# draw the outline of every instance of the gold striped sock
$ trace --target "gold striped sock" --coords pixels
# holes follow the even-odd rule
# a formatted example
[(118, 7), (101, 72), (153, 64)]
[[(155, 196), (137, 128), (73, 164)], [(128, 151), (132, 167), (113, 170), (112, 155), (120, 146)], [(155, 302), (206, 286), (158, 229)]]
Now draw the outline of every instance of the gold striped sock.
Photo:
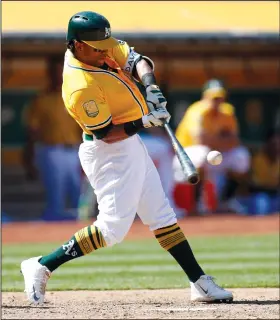
[(158, 241), (162, 248), (166, 250), (168, 250), (172, 248), (180, 243), (186, 239), (181, 229), (177, 223), (172, 225), (155, 230), (154, 233)]
[(79, 246), (84, 255), (88, 254), (93, 251), (103, 247), (106, 247), (106, 243), (103, 236), (102, 235), (101, 231), (95, 226), (91, 225), (82, 229), (75, 233), (75, 235), (74, 235)]

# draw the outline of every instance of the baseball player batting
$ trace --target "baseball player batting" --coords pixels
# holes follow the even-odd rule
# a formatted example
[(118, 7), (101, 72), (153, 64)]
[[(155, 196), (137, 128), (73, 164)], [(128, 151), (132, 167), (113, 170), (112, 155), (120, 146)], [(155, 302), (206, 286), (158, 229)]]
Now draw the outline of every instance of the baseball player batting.
[[(95, 223), (77, 231), (72, 238), (48, 255), (30, 258), (21, 262), (21, 271), (24, 277), (26, 297), (33, 303), (43, 303), (47, 282), (54, 271), (63, 264), (73, 259), (79, 258), (96, 250), (122, 242), (133, 222), (137, 212), (143, 223), (147, 225), (154, 234), (160, 245), (171, 254), (185, 272), (190, 282), (191, 290), (191, 301), (229, 301), (233, 299), (232, 293), (223, 289), (213, 282), (213, 278), (205, 273), (196, 261), (188, 242), (178, 224), (173, 210), (170, 206), (162, 187), (158, 173), (146, 149), (137, 132), (142, 129), (154, 126), (162, 126), (170, 121), (170, 115), (166, 109), (167, 102), (157, 85), (153, 71), (154, 65), (151, 59), (138, 53), (125, 42), (112, 37), (109, 21), (103, 16), (94, 12), (85, 11), (75, 14), (70, 18), (67, 35), (67, 47), (64, 64), (62, 94), (66, 108), (71, 116), (76, 120), (83, 130), (83, 140), (79, 150), (79, 154), (81, 165), (95, 192), (99, 207), (99, 214)], [(145, 86), (147, 95), (145, 100), (135, 83), (136, 78)]]

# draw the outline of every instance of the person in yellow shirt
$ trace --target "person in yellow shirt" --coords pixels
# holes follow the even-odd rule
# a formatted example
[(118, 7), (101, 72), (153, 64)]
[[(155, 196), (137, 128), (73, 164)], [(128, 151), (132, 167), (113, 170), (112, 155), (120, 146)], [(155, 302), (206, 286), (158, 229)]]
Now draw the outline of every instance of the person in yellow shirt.
[[(45, 189), (46, 201), (46, 207), (42, 215), (42, 219), (48, 221), (71, 219), (77, 218), (77, 212), (81, 182), (81, 173), (79, 161), (77, 154), (79, 144), (81, 139), (82, 131), (78, 124), (70, 117), (66, 110), (61, 96), (62, 74), (62, 65), (55, 62), (50, 70), (50, 83), (48, 88), (42, 93), (38, 94), (25, 111), (25, 118), (27, 129), (27, 139), (24, 151), (24, 164), (28, 177), (33, 178), (38, 173)], [(68, 200), (70, 205), (70, 210), (66, 210), (66, 200)]]
[[(230, 103), (226, 102), (226, 90), (222, 82), (216, 79), (211, 79), (204, 85), (202, 99), (189, 106), (182, 120), (179, 124), (176, 131), (176, 135), (179, 141), (185, 149), (195, 165), (201, 172), (202, 177), (212, 182), (216, 186), (218, 199), (228, 202), (229, 208), (234, 207), (234, 210), (240, 210), (241, 206), (236, 207), (236, 202), (233, 196), (238, 184), (242, 183), (247, 176), (250, 165), (250, 155), (247, 149), (241, 145), (238, 136), (238, 125), (234, 108)], [(212, 166), (207, 163), (206, 158), (210, 150), (217, 150), (223, 153), (223, 162), (217, 166)], [(174, 157), (174, 173), (176, 181), (182, 181), (182, 172), (177, 157)]]
[[(99, 213), (94, 224), (77, 231), (69, 241), (50, 254), (25, 260), (21, 263), (21, 270), (25, 279), (25, 289), (28, 299), (34, 303), (43, 303), (46, 284), (52, 272), (65, 262), (85, 255), (102, 247), (111, 246), (122, 241), (129, 230), (135, 218), (136, 212), (144, 224), (148, 225), (162, 247), (170, 253), (182, 268), (190, 280), (191, 290), (191, 300), (196, 301), (229, 301), (233, 299), (232, 293), (217, 286), (211, 276), (206, 276), (194, 257), (188, 242), (178, 224), (175, 214), (166, 197), (156, 168), (137, 132), (142, 129), (162, 125), (171, 119), (166, 107), (167, 102), (157, 84), (153, 70), (153, 64), (150, 59), (138, 53), (124, 41), (119, 41), (111, 36), (110, 22), (103, 16), (94, 12), (84, 11), (73, 15), (69, 21), (67, 38), (68, 48), (65, 57), (62, 94), (66, 108), (83, 130), (84, 142), (80, 145), (79, 154), (82, 167), (90, 182), (97, 197)], [(135, 83), (137, 78), (146, 88), (146, 100), (144, 99)]]
[(184, 148), (185, 147), (201, 144), (207, 145), (213, 149), (220, 149), (228, 150), (233, 146), (237, 146), (237, 140), (238, 126), (233, 106), (225, 101), (226, 92), (221, 82), (213, 79), (206, 83), (203, 89), (203, 94), (202, 99), (189, 106), (183, 118), (179, 124), (176, 133), (177, 138)]

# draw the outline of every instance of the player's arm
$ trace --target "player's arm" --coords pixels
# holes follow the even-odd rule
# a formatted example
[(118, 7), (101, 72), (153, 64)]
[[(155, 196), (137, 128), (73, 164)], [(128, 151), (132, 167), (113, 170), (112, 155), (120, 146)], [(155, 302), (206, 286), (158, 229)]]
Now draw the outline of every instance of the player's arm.
[(178, 126), (176, 133), (179, 141), (184, 145), (191, 137), (192, 144), (198, 144), (210, 146), (212, 143), (211, 138), (204, 128), (203, 119), (203, 115), (199, 108), (191, 106), (187, 110), (182, 120)]
[(140, 59), (137, 63), (136, 65), (136, 69), (137, 75), (146, 89), (146, 99), (149, 109), (152, 110), (160, 108), (165, 109), (169, 116), (168, 121), (169, 122), (171, 116), (169, 114), (166, 109), (167, 102), (160, 89), (158, 85), (154, 74), (154, 70), (150, 63), (145, 59)]
[(112, 54), (114, 58), (117, 62), (123, 71), (126, 71), (139, 80), (141, 80), (141, 78), (139, 78), (137, 73), (136, 66), (140, 60), (144, 60), (148, 63), (152, 70), (154, 70), (154, 64), (152, 60), (148, 57), (142, 55), (134, 50), (134, 47), (130, 47), (127, 43), (127, 42), (118, 39), (119, 43), (120, 44), (112, 49)]
[(93, 88), (84, 88), (73, 93), (71, 97), (71, 111), (77, 115), (80, 123), (98, 139), (108, 143), (114, 143), (125, 139), (135, 134), (140, 130), (144, 128), (148, 128), (154, 126), (163, 126), (163, 119), (166, 119), (166, 113), (161, 111), (162, 110), (152, 112), (134, 121), (128, 122), (124, 124), (114, 125), (112, 119), (112, 117), (109, 106), (101, 87), (95, 86)]
[[(160, 89), (157, 83), (154, 73), (154, 64), (152, 60), (148, 57), (142, 55), (138, 53), (124, 41), (119, 40), (119, 45), (113, 49), (112, 53), (115, 59), (123, 70), (130, 73), (133, 77), (142, 82), (146, 89), (146, 100), (150, 111), (158, 108), (162, 108), (166, 109), (167, 102)], [(166, 111), (168, 114), (167, 123), (170, 119), (170, 114)]]
[(226, 151), (231, 149), (239, 145), (238, 129), (238, 125), (236, 117), (234, 114), (232, 114), (228, 116), (227, 126), (223, 130), (219, 131), (219, 134), (215, 137), (216, 139), (216, 149), (220, 150), (221, 151)]
[(188, 145), (190, 137), (190, 130), (194, 124), (194, 122), (189, 121), (190, 116), (189, 115), (191, 111), (189, 109), (191, 106), (185, 111), (185, 113), (183, 117), (177, 127), (175, 133), (178, 140), (181, 144), (184, 148), (185, 147)]
[[(228, 130), (225, 132), (223, 138), (222, 136), (222, 141), (226, 141), (227, 139), (229, 149), (236, 147), (240, 143), (239, 140), (239, 136), (238, 123), (235, 115), (232, 115), (230, 120)], [(223, 133), (222, 134), (223, 136)]]

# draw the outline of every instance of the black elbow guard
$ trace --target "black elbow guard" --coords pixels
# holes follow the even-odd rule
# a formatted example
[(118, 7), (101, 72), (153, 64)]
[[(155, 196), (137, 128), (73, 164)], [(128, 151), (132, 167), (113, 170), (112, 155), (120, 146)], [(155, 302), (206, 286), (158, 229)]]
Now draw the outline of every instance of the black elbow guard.
[(113, 125), (111, 121), (110, 124), (105, 127), (100, 129), (94, 130), (91, 131), (96, 138), (96, 139), (101, 140), (106, 137), (109, 132), (113, 127)]
[(142, 118), (129, 122), (125, 123), (124, 125), (124, 129), (125, 133), (129, 136), (131, 136), (135, 134), (140, 131), (140, 130), (144, 128), (142, 120)]

